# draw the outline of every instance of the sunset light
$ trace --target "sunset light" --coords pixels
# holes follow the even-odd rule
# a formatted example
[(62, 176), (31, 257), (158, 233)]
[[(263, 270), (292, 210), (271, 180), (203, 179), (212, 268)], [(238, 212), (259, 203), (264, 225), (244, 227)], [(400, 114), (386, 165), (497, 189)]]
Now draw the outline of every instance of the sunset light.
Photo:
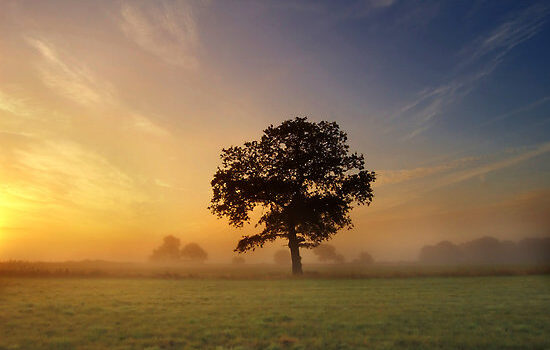
[[(4, 289), (10, 295), (5, 316), (0, 315), (0, 349), (165, 349), (550, 348), (550, 342), (537, 332), (550, 334), (548, 274), (550, 255), (550, 1), (478, 0), (450, 1), (380, 0), (304, 1), (144, 0), (0, 0), (0, 303), (4, 309)], [(74, 324), (90, 324), (100, 313), (103, 320), (77, 336), (66, 329)], [(27, 277), (37, 277), (37, 286), (48, 298), (30, 294)], [(41, 306), (56, 315), (48, 325), (41, 325)], [(390, 319), (400, 331), (381, 333), (379, 327)], [(173, 326), (183, 307), (190, 317), (177, 329)], [(484, 315), (494, 318), (495, 328), (480, 330)], [(456, 318), (450, 304), (476, 313)], [(528, 309), (542, 317), (532, 324), (523, 317)], [(44, 336), (26, 337), (26, 328), (40, 329)], [(102, 295), (113, 302), (113, 320)], [(266, 315), (250, 316), (265, 305)], [(318, 317), (320, 329), (307, 328)], [(200, 325), (211, 324), (213, 336)], [(86, 293), (60, 297), (66, 291)], [(37, 323), (21, 318), (33, 314)], [(305, 296), (316, 294), (318, 304)], [(507, 275), (499, 282), (491, 275)], [(434, 278), (424, 284), (417, 277)], [(407, 311), (420, 315), (418, 323)]]

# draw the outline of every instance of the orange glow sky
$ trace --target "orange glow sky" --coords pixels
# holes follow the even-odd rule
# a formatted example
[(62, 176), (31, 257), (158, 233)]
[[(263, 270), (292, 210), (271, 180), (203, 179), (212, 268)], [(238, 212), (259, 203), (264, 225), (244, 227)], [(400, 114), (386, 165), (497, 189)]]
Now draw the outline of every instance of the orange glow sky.
[[(294, 4), (277, 2), (141, 1), (4, 1), (0, 2), (0, 259), (64, 260), (77, 259), (144, 260), (167, 233), (178, 236), (184, 243), (195, 241), (206, 248), (212, 261), (228, 261), (239, 237), (255, 228), (233, 229), (207, 211), (211, 193), (209, 182), (217, 166), (220, 149), (259, 137), (263, 127), (296, 116), (308, 116), (313, 120), (335, 120), (348, 133), (352, 149), (366, 154), (367, 168), (378, 172), (373, 206), (353, 210), (354, 230), (342, 232), (331, 242), (350, 259), (364, 249), (380, 260), (413, 260), (422, 245), (446, 239), (460, 242), (486, 235), (512, 240), (550, 234), (550, 199), (549, 67), (550, 51), (542, 48), (549, 37), (548, 7), (544, 2), (504, 7), (497, 15), (482, 6), (453, 9), (427, 2), (413, 11), (398, 1), (365, 1), (358, 12), (356, 1), (345, 2), (340, 9), (318, 2)], [(283, 241), (249, 255), (250, 262), (269, 260)], [(442, 24), (448, 15), (464, 16), (465, 28), (449, 28)]]

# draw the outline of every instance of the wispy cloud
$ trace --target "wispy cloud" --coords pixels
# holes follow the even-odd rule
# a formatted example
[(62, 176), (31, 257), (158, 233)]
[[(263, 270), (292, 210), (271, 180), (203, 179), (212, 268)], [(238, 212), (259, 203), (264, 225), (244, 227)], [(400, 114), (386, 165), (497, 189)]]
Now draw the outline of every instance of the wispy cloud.
[(413, 138), (431, 127), (436, 119), (443, 114), (446, 108), (467, 95), (475, 88), (480, 81), (490, 75), (503, 61), (505, 56), (514, 48), (539, 33), (543, 24), (547, 22), (550, 6), (543, 4), (534, 4), (517, 14), (513, 18), (502, 23), (487, 34), (479, 37), (461, 50), (459, 57), (461, 61), (453, 75), (446, 83), (421, 91), (414, 100), (410, 102), (393, 114), (389, 119), (405, 121), (411, 125), (408, 133), (404, 136), (405, 140)]
[(0, 111), (8, 112), (14, 115), (21, 116), (28, 116), (33, 112), (29, 108), (26, 99), (15, 97), (0, 90)]
[(169, 131), (155, 123), (148, 118), (139, 115), (133, 116), (133, 126), (140, 131), (156, 136), (160, 137), (170, 135)]
[(411, 180), (425, 180), (421, 187), (418, 186), (412, 187), (404, 192), (400, 192), (398, 197), (386, 198), (384, 203), (379, 208), (385, 210), (414, 201), (430, 192), (476, 178), (482, 178), (487, 174), (511, 167), (527, 161), (536, 157), (544, 155), (550, 152), (550, 141), (525, 148), (511, 150), (505, 157), (502, 153), (484, 157), (468, 157), (427, 167), (423, 167), (393, 171), (381, 171), (380, 182), (376, 185), (394, 185)]
[(492, 60), (499, 60), (511, 50), (518, 45), (538, 34), (542, 27), (548, 20), (548, 15), (550, 11), (550, 5), (543, 3), (536, 3), (518, 13), (508, 20), (502, 23), (489, 33), (480, 37), (471, 45), (464, 48), (461, 53), (463, 61), (462, 65), (466, 65), (485, 56), (492, 54), (496, 55)]
[(543, 105), (550, 101), (550, 96), (546, 96), (535, 101), (524, 106), (520, 107), (508, 112), (501, 114), (490, 119), (484, 122), (479, 125), (480, 128), (485, 126), (490, 125), (496, 122), (504, 120), (523, 112), (526, 112), (535, 108)]
[(38, 66), (43, 82), (49, 87), (58, 93), (78, 103), (86, 105), (92, 105), (111, 104), (113, 101), (113, 88), (106, 82), (98, 78), (88, 67), (72, 58), (61, 54), (51, 43), (46, 40), (41, 38), (27, 37), (26, 40), (29, 45), (38, 51), (43, 60)]
[(66, 126), (72, 118), (58, 110), (45, 109), (39, 100), (25, 94), (27, 92), (19, 86), (13, 86), (5, 90), (0, 90), (0, 133), (5, 133), (23, 135), (39, 134), (47, 132), (44, 127), (46, 123), (50, 124), (54, 122), (58, 125)]
[[(127, 115), (126, 119), (128, 124), (137, 131), (146, 133), (155, 136), (168, 136), (170, 132), (147, 117), (132, 112), (130, 107), (126, 106), (116, 97), (115, 89), (108, 80), (102, 79), (83, 63), (77, 62), (76, 58), (62, 55), (58, 49), (46, 39), (39, 39), (27, 37), (25, 41), (39, 52), (43, 60), (37, 65), (40, 76), (45, 85), (64, 97), (87, 107), (115, 110), (118, 115)], [(0, 91), (0, 109), (19, 115), (32, 117), (36, 115), (38, 110), (29, 107), (25, 100), (16, 98)], [(48, 113), (48, 118), (52, 118), (52, 113)]]
[(395, 0), (358, 0), (360, 1), (355, 1), (352, 5), (345, 9), (340, 15), (345, 18), (359, 18), (364, 17), (370, 15), (374, 10), (386, 8), (392, 6), (395, 2)]
[(122, 2), (121, 11), (120, 26), (126, 35), (144, 50), (149, 52), (168, 63), (190, 69), (195, 69), (200, 65), (197, 56), (197, 52), (199, 45), (198, 31), (192, 8), (188, 3), (180, 1), (170, 2), (162, 1), (160, 2)]
[(550, 152), (550, 142), (546, 142), (537, 145), (529, 149), (524, 150), (513, 156), (508, 157), (504, 159), (496, 161), (466, 170), (455, 173), (443, 178), (442, 181), (435, 185), (433, 189), (451, 185), (471, 179), (476, 177), (480, 177), (492, 172), (499, 170), (504, 169)]
[(427, 88), (417, 94), (417, 98), (398, 110), (397, 112), (390, 116), (390, 120), (395, 121), (407, 122), (412, 126), (402, 139), (407, 140), (413, 138), (431, 127), (433, 122), (451, 105), (469, 94), (476, 86), (479, 81), (492, 73), (500, 62), (493, 61), (487, 64), (480, 69), (471, 73), (466, 73), (458, 76), (444, 84), (438, 86), (434, 88)]
[(424, 179), (430, 176), (453, 170), (458, 168), (462, 168), (480, 159), (479, 157), (465, 157), (444, 163), (431, 166), (422, 167), (418, 167), (410, 169), (390, 170), (385, 170), (377, 171), (377, 186), (390, 185), (396, 184), (412, 180)]
[(328, 2), (308, 0), (300, 1), (289, 1), (267, 0), (269, 1), (254, 2), (254, 4), (268, 9), (272, 9), (290, 11), (315, 15), (323, 19), (325, 24), (328, 22), (337, 22), (358, 19), (363, 19), (392, 6), (398, 1), (394, 0), (354, 0), (346, 2)]
[[(146, 199), (136, 186), (134, 180), (99, 154), (86, 150), (76, 143), (67, 141), (37, 141), (28, 148), (15, 150), (16, 158), (16, 163), (9, 166), (18, 171), (17, 183), (11, 186), (9, 181), (5, 180), (3, 192), (11, 196), (16, 196), (25, 201), (32, 201), (47, 202), (53, 204), (65, 204), (69, 203), (86, 208), (92, 208), (102, 210), (115, 210)], [(21, 182), (25, 182), (24, 187)]]

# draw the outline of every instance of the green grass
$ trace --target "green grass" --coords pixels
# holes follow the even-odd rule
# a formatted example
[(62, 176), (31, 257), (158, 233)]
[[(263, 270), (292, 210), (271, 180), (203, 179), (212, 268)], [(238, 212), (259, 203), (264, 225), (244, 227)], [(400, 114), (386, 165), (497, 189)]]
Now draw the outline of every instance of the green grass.
[(550, 276), (510, 276), (505, 277), (461, 277), (334, 280), (322, 279), (244, 280), (191, 279), (175, 280), (148, 279), (0, 278), (0, 349), (338, 349), (550, 349)]

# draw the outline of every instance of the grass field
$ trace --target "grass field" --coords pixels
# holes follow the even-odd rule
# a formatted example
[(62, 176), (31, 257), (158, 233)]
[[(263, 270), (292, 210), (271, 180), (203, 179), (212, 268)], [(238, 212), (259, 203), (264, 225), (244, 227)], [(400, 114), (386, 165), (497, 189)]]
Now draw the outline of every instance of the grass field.
[(282, 279), (278, 280), (162, 279), (144, 279), (12, 278), (0, 278), (0, 349), (359, 349), (550, 349), (550, 276), (400, 278), (388, 279)]

